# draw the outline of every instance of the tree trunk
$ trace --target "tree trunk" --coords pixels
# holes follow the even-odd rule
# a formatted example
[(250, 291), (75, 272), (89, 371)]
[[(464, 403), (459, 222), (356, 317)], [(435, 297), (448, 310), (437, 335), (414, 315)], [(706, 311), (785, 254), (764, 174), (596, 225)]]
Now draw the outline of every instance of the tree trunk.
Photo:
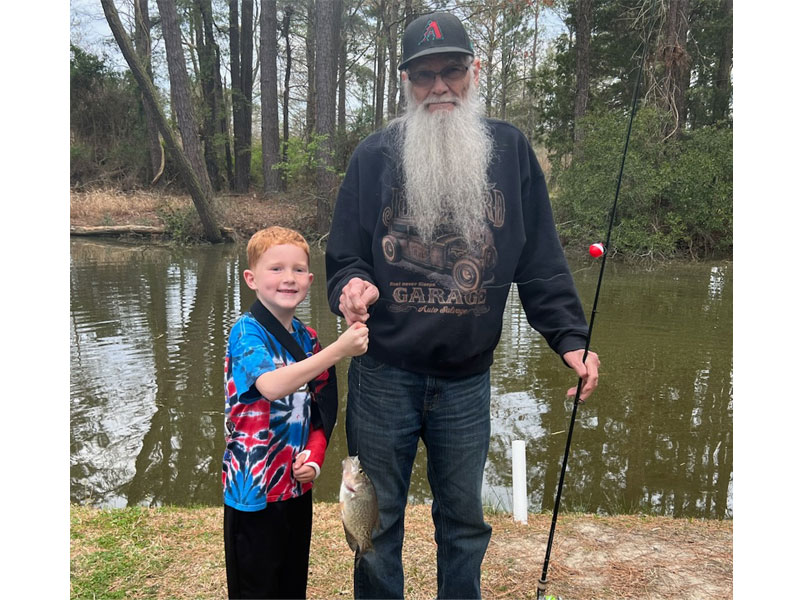
[(338, 96), (337, 105), (337, 116), (336, 137), (337, 141), (336, 148), (336, 161), (337, 169), (342, 172), (346, 170), (348, 158), (345, 148), (347, 137), (346, 108), (346, 86), (347, 64), (347, 56), (348, 40), (346, 31), (348, 26), (343, 22), (340, 32), (339, 54), (337, 62), (337, 68), (338, 72), (337, 81)]
[(388, 29), (386, 15), (386, 0), (380, 0), (378, 8), (379, 12), (376, 30), (376, 47), (375, 72), (375, 93), (374, 116), (374, 125), (375, 129), (382, 128), (384, 117), (385, 81), (386, 75), (386, 46)]
[(241, 111), (243, 140), (241, 148), (244, 160), (236, 162), (240, 167), (237, 178), (239, 181), (238, 190), (245, 192), (249, 189), (250, 168), (252, 140), (252, 107), (253, 73), (254, 29), (253, 6), (253, 0), (242, 0), (241, 47), (242, 51), (241, 64), (241, 80), (243, 99)]
[(233, 126), (233, 144), (234, 176), (230, 183), (232, 191), (238, 191), (239, 153), (241, 146), (241, 65), (241, 53), (239, 15), (238, 0), (229, 0), (229, 40), (231, 83), (231, 107)]
[(177, 117), (178, 127), (185, 152), (203, 190), (208, 197), (214, 196), (206, 167), (192, 103), (191, 90), (181, 43), (181, 35), (175, 0), (157, 0), (166, 50), (172, 103)]
[(307, 89), (306, 106), (306, 137), (310, 141), (312, 133), (316, 127), (316, 81), (315, 68), (316, 62), (315, 53), (316, 49), (315, 30), (315, 0), (306, 0), (307, 17), (306, 40)]
[(688, 28), (687, 14), (688, 0), (669, 0), (666, 24), (665, 40), (661, 53), (664, 63), (664, 107), (671, 112), (674, 118), (674, 124), (669, 125), (665, 135), (670, 136), (683, 130), (686, 119), (686, 95), (688, 84), (688, 76), (690, 58), (686, 49)]
[(215, 63), (215, 43), (213, 37), (213, 28), (205, 26), (211, 19), (211, 0), (195, 0), (193, 4), (193, 16), (199, 68), (198, 75), (200, 82), (205, 108), (203, 112), (203, 125), (201, 131), (201, 138), (204, 142), (205, 160), (211, 182), (214, 190), (219, 191), (221, 187), (221, 176), (219, 167), (216, 137), (216, 131), (219, 121), (220, 106), (217, 101), (218, 95), (216, 88)]
[[(408, 25), (418, 15), (415, 11), (414, 4), (414, 0), (405, 0), (404, 11), (404, 23), (403, 32)], [(406, 107), (406, 101), (403, 86), (400, 86), (398, 113), (404, 111)]]
[(225, 86), (221, 76), (221, 70), (220, 49), (213, 36), (214, 23), (211, 8), (211, 0), (202, 0), (201, 4), (204, 8), (203, 13), (203, 21), (206, 38), (212, 45), (214, 58), (213, 74), (214, 82), (214, 103), (217, 108), (217, 121), (213, 143), (217, 151), (217, 156), (224, 152), (227, 182), (231, 185), (234, 179), (233, 166), (230, 143), (229, 128), (229, 116), (224, 93)]
[(223, 240), (212, 206), (212, 198), (210, 192), (202, 186), (193, 166), (181, 147), (158, 102), (157, 92), (134, 50), (133, 46), (124, 29), (112, 0), (100, 0), (111, 31), (141, 90), (156, 117), (159, 130), (185, 184), (188, 188), (202, 224), (207, 241), (217, 243)]
[(399, 0), (390, 0), (389, 17), (388, 46), (388, 52), (389, 56), (388, 65), (388, 90), (387, 113), (390, 120), (397, 116), (397, 106), (398, 76), (397, 67), (398, 63), (397, 52), (399, 10)]
[(346, 93), (347, 87), (346, 83), (347, 69), (348, 36), (343, 25), (340, 35), (339, 54), (337, 62), (337, 87), (338, 91), (337, 108), (337, 131), (340, 136), (346, 135)]
[(242, 107), (243, 127), (243, 148), (246, 160), (242, 161), (242, 169), (241, 174), (243, 192), (249, 188), (250, 165), (252, 138), (252, 109), (254, 34), (254, 7), (253, 0), (242, 0), (241, 46), (242, 50), (241, 67), (241, 80), (244, 102)]
[(485, 71), (485, 81), (486, 97), (485, 108), (487, 117), (491, 117), (494, 115), (493, 110), (494, 95), (495, 91), (494, 74), (495, 70), (494, 65), (494, 56), (497, 45), (496, 30), (497, 18), (496, 5), (492, 4), (490, 8), (490, 17), (489, 24), (487, 28), (487, 37), (486, 60), (483, 71)]
[[(282, 159), (285, 164), (288, 160), (289, 124), (289, 114), (290, 84), (292, 64), (292, 52), (290, 34), (290, 26), (293, 9), (291, 5), (287, 5), (284, 10), (282, 29), (282, 34), (285, 40), (286, 50), (286, 63), (284, 79), (283, 110), (283, 146)], [(282, 189), (286, 189), (286, 178), (284, 174), (282, 178)]]
[(262, 166), (265, 192), (274, 191), (280, 189), (280, 181), (279, 172), (273, 168), (280, 160), (280, 149), (278, 111), (277, 78), (277, 0), (261, 0), (260, 36), (261, 88), (261, 109)]
[(241, 25), (239, 23), (238, 0), (230, 0), (230, 35), (233, 111), (234, 143), (234, 191), (241, 193), (247, 192), (249, 188), (250, 162), (252, 135), (252, 66), (253, 44), (253, 0), (242, 0)]
[(332, 212), (334, 189), (336, 185), (336, 176), (333, 170), (333, 143), (335, 131), (335, 98), (336, 94), (335, 79), (335, 59), (339, 43), (339, 36), (342, 0), (332, 0), (328, 2), (320, 2), (317, 7), (315, 32), (316, 42), (316, 134), (327, 137), (320, 145), (317, 172), (317, 231), (324, 234), (329, 230)]
[(510, 37), (507, 22), (508, 16), (505, 5), (502, 10), (503, 19), (503, 23), (500, 36), (500, 55), (501, 59), (500, 72), (500, 81), (499, 118), (503, 120), (507, 120), (507, 110), (509, 90), (509, 78), (512, 59), (512, 52), (509, 46), (512, 42), (513, 36)]
[[(536, 80), (538, 59), (539, 35), (539, 20), (541, 8), (541, 2), (537, 1), (534, 8), (534, 18), (533, 39), (532, 48), (530, 52), (531, 63), (529, 80), (530, 84), (526, 83), (523, 87), (523, 97), (526, 89), (531, 92), (534, 88)], [(523, 100), (526, 107), (526, 124), (525, 131), (526, 135), (530, 140), (533, 136), (535, 120), (535, 108), (536, 102), (532, 92), (531, 97), (527, 100)]]
[(590, 44), (592, 24), (592, 0), (577, 0), (576, 7), (576, 91), (573, 114), (574, 127), (573, 132), (573, 140), (578, 147), (583, 138), (583, 130), (578, 121), (587, 113), (589, 94), (589, 72)]
[[(149, 14), (148, 0), (135, 0), (134, 4), (135, 20), (135, 43), (136, 51), (148, 77), (152, 82), (151, 47), (151, 26)], [(154, 179), (161, 172), (162, 160), (164, 151), (160, 141), (156, 119), (149, 104), (142, 99), (144, 109), (148, 143), (149, 157), (151, 168), (150, 180)]]
[(732, 7), (732, 0), (723, 0), (720, 22), (724, 32), (721, 46), (713, 91), (712, 108), (712, 118), (714, 122), (728, 118), (730, 109), (731, 87), (731, 77), (733, 46)]
[[(113, 236), (136, 235), (163, 235), (167, 233), (167, 229), (164, 225), (158, 226), (130, 225), (122, 225), (118, 226), (70, 226), (70, 235), (81, 236)], [(235, 232), (233, 228), (227, 227), (221, 227), (220, 231), (226, 239), (235, 240)]]

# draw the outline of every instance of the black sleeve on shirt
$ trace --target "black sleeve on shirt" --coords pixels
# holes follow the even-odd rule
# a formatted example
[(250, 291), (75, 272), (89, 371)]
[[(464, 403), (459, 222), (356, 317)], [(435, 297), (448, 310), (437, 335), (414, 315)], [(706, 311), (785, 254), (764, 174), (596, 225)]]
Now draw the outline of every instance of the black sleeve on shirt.
[[(369, 137), (357, 149), (350, 161), (345, 177), (340, 187), (335, 207), (325, 255), (328, 299), (331, 310), (336, 314), (342, 316), (339, 307), (339, 299), (342, 289), (351, 278), (358, 277), (374, 284), (372, 257), (372, 229), (367, 229), (362, 222), (362, 211), (360, 205), (359, 180), (370, 181), (369, 177), (375, 178), (377, 174), (364, 173), (364, 169), (369, 169), (368, 150)], [(380, 205), (380, 197), (374, 200)], [(379, 186), (370, 186), (375, 190)]]
[[(585, 315), (560, 242), (557, 235), (544, 175), (529, 144), (523, 138), (519, 143), (527, 148), (519, 150), (521, 175), (524, 228), (526, 239), (514, 277), (529, 324), (545, 338), (551, 348), (561, 356), (566, 352), (584, 348), (588, 331)], [(527, 156), (527, 163), (522, 159)]]

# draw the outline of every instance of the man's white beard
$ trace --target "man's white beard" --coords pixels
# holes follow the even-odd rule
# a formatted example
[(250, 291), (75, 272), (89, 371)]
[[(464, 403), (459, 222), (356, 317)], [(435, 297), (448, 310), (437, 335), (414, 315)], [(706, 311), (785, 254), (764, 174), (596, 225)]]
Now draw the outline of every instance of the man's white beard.
[(405, 195), (409, 214), (423, 240), (430, 243), (437, 226), (446, 225), (446, 230), (461, 234), (470, 245), (481, 243), (486, 227), (486, 198), (489, 191), (488, 168), (492, 154), (492, 140), (487, 126), (482, 119), (482, 107), (478, 99), (477, 88), (472, 81), (464, 99), (450, 97), (456, 103), (452, 110), (427, 110), (424, 103), (417, 103), (413, 96), (410, 82), (404, 81), (405, 95), (408, 105), (406, 113), (392, 122), (391, 127), (397, 127), (405, 186)]

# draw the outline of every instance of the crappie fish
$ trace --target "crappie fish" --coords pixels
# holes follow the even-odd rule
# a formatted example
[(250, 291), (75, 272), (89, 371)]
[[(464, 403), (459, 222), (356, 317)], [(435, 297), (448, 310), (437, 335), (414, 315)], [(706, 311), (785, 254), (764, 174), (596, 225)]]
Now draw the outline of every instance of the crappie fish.
[(379, 519), (377, 496), (373, 485), (366, 473), (361, 468), (359, 458), (355, 456), (349, 456), (342, 461), (343, 470), (339, 496), (342, 519), (346, 538), (349, 546), (355, 553), (356, 566), (364, 553), (373, 550), (372, 541), (372, 531), (377, 527)]

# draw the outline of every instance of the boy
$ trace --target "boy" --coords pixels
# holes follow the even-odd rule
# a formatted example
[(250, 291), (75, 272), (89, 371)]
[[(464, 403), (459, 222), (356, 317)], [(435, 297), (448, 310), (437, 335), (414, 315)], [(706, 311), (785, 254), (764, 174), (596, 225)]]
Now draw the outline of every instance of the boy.
[[(242, 273), (247, 284), (256, 293), (257, 301), (231, 328), (225, 362), (226, 407), (225, 411), (226, 449), (223, 459), (224, 535), (229, 598), (305, 598), (312, 518), (311, 487), (322, 465), (332, 422), (325, 428), (312, 424), (312, 407), (323, 387), (332, 385), (335, 399), (335, 377), (329, 377), (336, 361), (365, 353), (368, 343), (368, 329), (361, 323), (350, 327), (331, 345), (322, 350), (314, 330), (302, 324), (293, 314), (309, 290), (314, 275), (309, 272), (309, 248), (304, 238), (294, 230), (272, 227), (254, 233), (247, 246), (248, 268)], [(280, 326), (289, 332), (307, 358), (298, 362), (278, 339), (284, 335)], [(271, 322), (278, 337), (266, 329)]]

